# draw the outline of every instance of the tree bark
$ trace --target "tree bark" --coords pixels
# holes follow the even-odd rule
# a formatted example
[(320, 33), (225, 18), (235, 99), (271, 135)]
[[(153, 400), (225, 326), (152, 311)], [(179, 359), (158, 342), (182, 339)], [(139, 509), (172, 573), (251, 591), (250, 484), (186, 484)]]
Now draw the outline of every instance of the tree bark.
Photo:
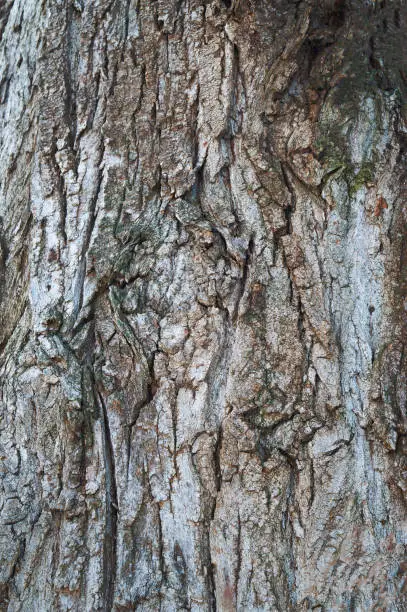
[(406, 363), (407, 296), (406, 189), (407, 122), (407, 5), (397, 0), (1, 0), (0, 19), (0, 611), (173, 611), (406, 610), (407, 476)]

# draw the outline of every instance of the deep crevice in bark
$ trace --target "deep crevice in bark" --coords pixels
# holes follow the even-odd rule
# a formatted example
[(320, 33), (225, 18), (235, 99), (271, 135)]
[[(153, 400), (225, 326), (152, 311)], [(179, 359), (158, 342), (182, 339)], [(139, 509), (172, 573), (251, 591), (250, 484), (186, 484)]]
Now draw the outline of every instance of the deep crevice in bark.
[(107, 412), (105, 403), (101, 393), (98, 393), (99, 402), (101, 413), (101, 419), (103, 435), (104, 468), (105, 472), (106, 504), (106, 517), (104, 539), (103, 570), (104, 600), (104, 608), (107, 612), (113, 609), (116, 569), (117, 545), (117, 522), (119, 507), (118, 509), (117, 491), (114, 456)]

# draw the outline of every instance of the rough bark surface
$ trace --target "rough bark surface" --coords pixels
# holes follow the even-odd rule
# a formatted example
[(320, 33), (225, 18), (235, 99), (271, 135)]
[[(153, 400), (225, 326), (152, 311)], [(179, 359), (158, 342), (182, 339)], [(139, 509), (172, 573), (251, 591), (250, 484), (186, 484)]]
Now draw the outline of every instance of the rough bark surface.
[(34, 612), (61, 610), (86, 611), (406, 610), (407, 534), (406, 302), (407, 8), (402, 0), (1, 0), (0, 15), (0, 610)]

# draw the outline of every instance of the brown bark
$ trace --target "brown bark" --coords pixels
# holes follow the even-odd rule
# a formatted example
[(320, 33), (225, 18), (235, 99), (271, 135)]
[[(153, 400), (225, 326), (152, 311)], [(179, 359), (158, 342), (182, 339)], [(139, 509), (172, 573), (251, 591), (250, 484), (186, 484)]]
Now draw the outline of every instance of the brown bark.
[(349, 0), (212, 0), (8, 0), (0, 3), (0, 578), (0, 609), (9, 611), (84, 610), (405, 610), (407, 449), (406, 390), (406, 164), (407, 10), (405, 2)]

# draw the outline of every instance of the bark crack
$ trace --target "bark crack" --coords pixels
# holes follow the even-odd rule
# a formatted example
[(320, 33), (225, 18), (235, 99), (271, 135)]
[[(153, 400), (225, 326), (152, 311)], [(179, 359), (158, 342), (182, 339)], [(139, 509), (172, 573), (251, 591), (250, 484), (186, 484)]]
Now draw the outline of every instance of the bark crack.
[(117, 543), (117, 529), (118, 507), (114, 454), (106, 406), (102, 394), (98, 392), (99, 401), (101, 413), (101, 421), (103, 436), (103, 446), (105, 473), (106, 501), (106, 515), (104, 541), (103, 572), (104, 608), (105, 612), (110, 612), (113, 608), (116, 571)]

